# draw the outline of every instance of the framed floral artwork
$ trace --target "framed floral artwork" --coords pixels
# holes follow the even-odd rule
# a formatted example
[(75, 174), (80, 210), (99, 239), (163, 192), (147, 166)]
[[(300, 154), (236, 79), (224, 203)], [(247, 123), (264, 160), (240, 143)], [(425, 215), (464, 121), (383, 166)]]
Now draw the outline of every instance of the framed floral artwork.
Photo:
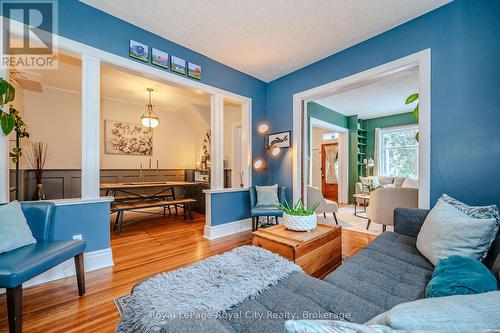
[(153, 144), (152, 132), (148, 129), (140, 124), (121, 122), (123, 121), (105, 120), (105, 133), (104, 137), (105, 145), (105, 154), (132, 155), (152, 156)]

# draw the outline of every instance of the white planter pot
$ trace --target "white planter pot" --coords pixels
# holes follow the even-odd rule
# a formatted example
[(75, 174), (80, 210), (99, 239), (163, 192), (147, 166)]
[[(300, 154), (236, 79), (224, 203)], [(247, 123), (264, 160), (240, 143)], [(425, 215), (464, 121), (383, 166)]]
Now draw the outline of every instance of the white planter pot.
[(316, 214), (309, 215), (307, 216), (289, 215), (285, 212), (283, 215), (283, 225), (288, 229), (296, 231), (309, 231), (317, 227), (317, 218)]

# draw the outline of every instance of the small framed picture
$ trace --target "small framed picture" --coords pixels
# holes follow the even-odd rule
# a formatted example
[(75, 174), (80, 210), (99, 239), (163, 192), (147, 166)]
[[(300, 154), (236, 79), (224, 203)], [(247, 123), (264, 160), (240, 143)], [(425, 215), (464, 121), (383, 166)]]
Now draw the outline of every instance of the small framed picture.
[(201, 66), (188, 62), (188, 76), (194, 78), (198, 80), (201, 80), (202, 74), (201, 70)]
[(268, 139), (269, 146), (272, 146), (282, 148), (287, 148), (291, 146), (291, 131), (284, 131), (286, 132), (281, 132), (277, 133), (269, 134)]
[(150, 61), (149, 60), (149, 47), (146, 45), (133, 40), (130, 40), (129, 47), (129, 56), (136, 59), (146, 62)]
[(168, 53), (166, 53), (157, 49), (153, 48), (152, 49), (152, 56), (151, 60), (152, 64), (165, 68), (169, 69), (169, 57)]
[(171, 56), (171, 60), (170, 69), (175, 72), (185, 75), (186, 73), (186, 61), (183, 59), (173, 56)]

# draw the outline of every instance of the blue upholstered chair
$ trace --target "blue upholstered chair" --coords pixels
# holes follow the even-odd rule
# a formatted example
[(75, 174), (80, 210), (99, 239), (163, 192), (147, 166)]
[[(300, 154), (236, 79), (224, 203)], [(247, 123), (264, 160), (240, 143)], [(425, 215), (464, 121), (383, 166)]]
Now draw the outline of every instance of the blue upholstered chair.
[[(257, 194), (255, 186), (251, 186), (249, 190), (250, 196), (250, 200), (252, 223), (252, 227), (253, 231), (257, 230), (259, 226), (259, 217), (275, 217), (277, 222), (277, 218), (283, 216), (283, 211), (282, 211), (274, 206), (257, 206)], [(286, 186), (278, 186), (278, 200), (282, 203), (284, 203)]]
[(84, 241), (78, 240), (54, 240), (54, 204), (49, 202), (27, 202), (22, 204), (23, 211), (33, 235), (37, 242), (11, 251), (0, 254), (0, 288), (7, 288), (7, 305), (9, 325), (9, 332), (22, 332), (22, 284), (32, 278), (44, 272), (69, 259), (74, 258), (77, 278), (79, 295), (85, 295), (85, 286), (83, 253), (86, 245)]

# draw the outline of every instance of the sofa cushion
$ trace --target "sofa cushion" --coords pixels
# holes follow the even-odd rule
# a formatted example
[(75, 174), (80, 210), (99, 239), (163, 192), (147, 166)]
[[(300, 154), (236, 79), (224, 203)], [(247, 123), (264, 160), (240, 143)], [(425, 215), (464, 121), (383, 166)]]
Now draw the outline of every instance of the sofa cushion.
[(416, 245), (419, 251), (435, 265), (438, 261), (453, 255), (458, 255), (470, 257), (476, 259), (483, 259), (487, 254), (491, 244), (496, 236), (498, 228), (497, 222), (495, 218), (475, 218), (469, 216), (443, 200), (439, 200), (435, 206), (428, 214), (417, 237), (417, 241)]
[(21, 205), (18, 201), (14, 201), (0, 206), (0, 253), (7, 252), (30, 244), (37, 243), (29, 227), (23, 212)]
[(418, 189), (418, 180), (412, 178), (406, 177), (402, 183), (401, 186), (403, 188), (413, 188)]
[(394, 177), (394, 179), (393, 183), (396, 187), (397, 188), (401, 188), (403, 183), (405, 179), (405, 177)]
[(474, 294), (497, 290), (497, 279), (485, 265), (475, 259), (459, 256), (451, 256), (438, 262), (434, 270), (432, 278), (426, 288), (426, 298), (459, 295)]
[(386, 325), (392, 328), (412, 332), (446, 332), (450, 333), (475, 332), (496, 332), (500, 326), (500, 318), (499, 314), (500, 306), (500, 290), (490, 292), (472, 295), (459, 295), (424, 299), (401, 304), (367, 322), (368, 325)]
[[(411, 237), (388, 232), (379, 236), (368, 246), (353, 257), (348, 259), (343, 265), (326, 277), (325, 281), (334, 285), (346, 291), (352, 295), (363, 299), (364, 303), (368, 303), (377, 310), (370, 313), (372, 317), (379, 313), (383, 312), (400, 303), (419, 299), (424, 297), (425, 288), (432, 275), (433, 266), (419, 254), (415, 247), (415, 239)], [(368, 316), (354, 315), (358, 322), (363, 322), (370, 319)], [(352, 307), (356, 313), (362, 312), (358, 305)]]

